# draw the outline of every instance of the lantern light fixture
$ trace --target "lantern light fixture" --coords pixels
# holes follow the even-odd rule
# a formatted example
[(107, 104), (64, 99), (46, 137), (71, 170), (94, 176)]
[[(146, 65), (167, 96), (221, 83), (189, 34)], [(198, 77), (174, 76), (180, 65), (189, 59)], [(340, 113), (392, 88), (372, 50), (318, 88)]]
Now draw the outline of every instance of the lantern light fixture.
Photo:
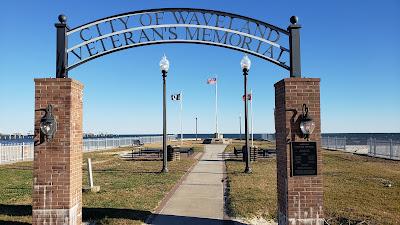
[(49, 141), (52, 140), (57, 130), (57, 122), (53, 114), (53, 107), (50, 103), (45, 110), (44, 109), (45, 112), (44, 116), (41, 118), (40, 123), (40, 130), (42, 135), (44, 135), (45, 139), (45, 140)]
[(164, 74), (164, 72), (167, 73), (169, 69), (169, 62), (165, 54), (164, 55), (160, 61), (159, 66), (160, 64), (160, 69)]
[(242, 70), (248, 70), (246, 71), (250, 70), (251, 65), (251, 61), (247, 55), (248, 54), (245, 54), (242, 59), (241, 62), (241, 66)]
[(309, 140), (309, 137), (312, 133), (315, 127), (315, 123), (312, 118), (312, 117), (308, 115), (308, 108), (306, 104), (303, 104), (302, 109), (302, 113), (301, 117), (300, 128), (303, 134), (305, 139)]

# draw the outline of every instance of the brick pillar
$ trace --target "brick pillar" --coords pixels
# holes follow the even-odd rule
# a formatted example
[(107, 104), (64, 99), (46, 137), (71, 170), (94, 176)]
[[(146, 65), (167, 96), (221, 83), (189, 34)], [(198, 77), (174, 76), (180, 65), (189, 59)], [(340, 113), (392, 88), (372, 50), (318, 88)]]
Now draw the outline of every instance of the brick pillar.
[(40, 120), (44, 113), (36, 110), (45, 109), (49, 103), (53, 105), (53, 113), (56, 119), (58, 127), (53, 140), (35, 146), (34, 151), (33, 194), (33, 200), (32, 221), (34, 225), (39, 224), (61, 224), (80, 225), (82, 220), (82, 146), (83, 142), (82, 133), (82, 97), (83, 85), (75, 80), (64, 78), (47, 78), (45, 79), (35, 79), (35, 141), (40, 140)]
[[(275, 123), (276, 137), (277, 159), (277, 179), (278, 201), (278, 217), (279, 225), (284, 225), (323, 224), (323, 195), (322, 172), (322, 158), (320, 134), (321, 130), (320, 117), (320, 79), (312, 78), (288, 78), (280, 81), (275, 84)], [(306, 103), (309, 109), (309, 114), (315, 122), (315, 127), (314, 131), (310, 136), (309, 140), (317, 143), (317, 175), (309, 176), (291, 176), (291, 172), (290, 141), (305, 141), (299, 126), (300, 121), (299, 117), (302, 113), (302, 105)], [(297, 110), (296, 114), (293, 110)]]

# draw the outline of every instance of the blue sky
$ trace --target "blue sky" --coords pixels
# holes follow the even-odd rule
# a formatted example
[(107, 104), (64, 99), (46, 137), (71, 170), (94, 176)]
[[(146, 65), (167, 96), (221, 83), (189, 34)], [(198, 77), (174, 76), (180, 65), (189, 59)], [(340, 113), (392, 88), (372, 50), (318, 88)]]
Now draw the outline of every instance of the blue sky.
[[(101, 18), (124, 12), (146, 9), (168, 7), (189, 7), (213, 9), (239, 14), (261, 20), (283, 28), (288, 27), (290, 15), (298, 15), (301, 26), (302, 69), (304, 77), (321, 77), (321, 119), (323, 132), (400, 132), (400, 67), (400, 50), (398, 22), (400, 3), (396, 1), (265, 1), (126, 1), (27, 1), (14, 0), (1, 3), (0, 24), (1, 33), (0, 38), (0, 103), (0, 133), (26, 132), (33, 130), (34, 78), (55, 76), (55, 23), (60, 12), (67, 15), (69, 27), (74, 27)], [(220, 130), (226, 133), (239, 132), (238, 115), (243, 112), (242, 95), (243, 78), (240, 67), (241, 52), (211, 46), (182, 44), (167, 44), (129, 49), (96, 59), (71, 71), (70, 77), (84, 83), (84, 132), (129, 133), (162, 133), (162, 80), (158, 65), (161, 56), (166, 52), (171, 64), (167, 80), (168, 94), (184, 90), (184, 133), (194, 133), (195, 115), (199, 117), (199, 133), (210, 133), (214, 131), (214, 88), (206, 84), (206, 79), (214, 75), (219, 75), (219, 104)], [(273, 112), (274, 102), (274, 83), (289, 76), (287, 71), (261, 59), (251, 56), (252, 66), (249, 77), (249, 87), (254, 91), (254, 130), (261, 133), (274, 132)], [(175, 133), (179, 131), (179, 104), (168, 101), (168, 132)]]

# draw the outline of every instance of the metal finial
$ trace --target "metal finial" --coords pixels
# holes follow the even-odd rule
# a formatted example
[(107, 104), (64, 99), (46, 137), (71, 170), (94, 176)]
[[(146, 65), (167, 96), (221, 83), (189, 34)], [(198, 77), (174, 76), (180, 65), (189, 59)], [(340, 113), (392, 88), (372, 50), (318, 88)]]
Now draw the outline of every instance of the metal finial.
[(65, 15), (61, 14), (58, 16), (58, 18), (59, 22), (63, 24), (65, 24), (67, 20), (67, 17)]
[(297, 24), (298, 21), (298, 17), (297, 16), (293, 16), (290, 18), (290, 22), (293, 24)]

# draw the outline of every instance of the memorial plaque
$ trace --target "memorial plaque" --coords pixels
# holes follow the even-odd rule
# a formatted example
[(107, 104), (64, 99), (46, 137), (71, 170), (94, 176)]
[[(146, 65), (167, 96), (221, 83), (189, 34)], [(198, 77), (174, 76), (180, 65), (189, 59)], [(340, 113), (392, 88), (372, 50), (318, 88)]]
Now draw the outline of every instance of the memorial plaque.
[(291, 145), (291, 172), (292, 176), (300, 176), (317, 175), (317, 147), (316, 142), (292, 142)]

